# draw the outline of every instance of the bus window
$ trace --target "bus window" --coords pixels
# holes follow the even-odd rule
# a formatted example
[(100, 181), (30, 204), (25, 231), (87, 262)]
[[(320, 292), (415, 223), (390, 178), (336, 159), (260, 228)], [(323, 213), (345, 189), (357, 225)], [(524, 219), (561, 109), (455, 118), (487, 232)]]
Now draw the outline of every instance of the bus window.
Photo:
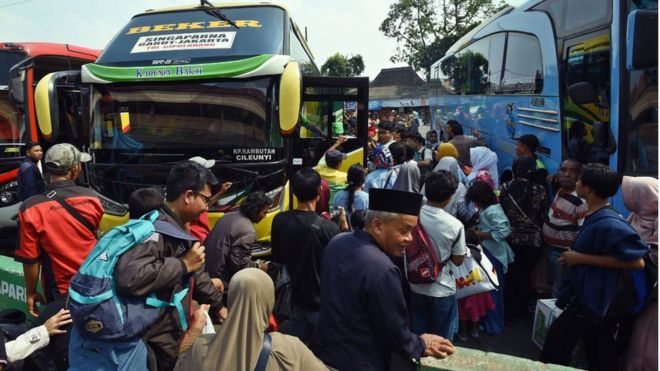
[(299, 39), (294, 29), (293, 23), (291, 23), (290, 30), (289, 38), (290, 50), (291, 56), (300, 64), (303, 74), (318, 74), (318, 70)]
[(594, 122), (609, 123), (610, 89), (610, 41), (609, 34), (599, 33), (568, 42), (565, 54), (566, 72), (565, 89), (580, 83), (588, 83), (593, 89), (596, 102), (580, 104), (576, 104), (565, 94), (563, 100), (566, 155), (584, 163), (595, 161), (606, 161), (609, 154), (599, 153), (593, 146), (593, 134)]
[(500, 82), (502, 59), (502, 51), (504, 47), (504, 33), (499, 33), (480, 39), (454, 55), (444, 60), (441, 64), (440, 84), (439, 89), (443, 93), (466, 95), (475, 95), (496, 92)]
[(537, 38), (530, 35), (518, 33), (509, 33), (508, 37), (504, 72), (498, 93), (505, 94), (537, 94), (541, 92), (543, 85), (543, 71), (541, 51), (539, 42)]
[(328, 103), (324, 102), (308, 101), (309, 102), (304, 102), (301, 117), (301, 125), (299, 134), (300, 138), (325, 138), (327, 135), (329, 122), (327, 113), (328, 107)]
[(562, 38), (568, 35), (576, 34), (583, 31), (610, 24), (612, 15), (611, 0), (582, 0), (578, 1), (572, 0), (556, 0), (554, 1), (545, 1), (534, 7), (533, 9), (547, 12), (552, 18), (558, 38)]
[[(628, 109), (629, 117), (621, 125), (621, 135), (627, 141), (620, 146), (623, 160), (623, 169), (625, 173), (639, 175), (648, 175), (657, 176), (658, 164), (658, 70), (656, 66), (651, 69), (628, 71), (628, 91), (629, 105)], [(657, 5), (657, 1), (628, 1), (628, 11), (640, 8), (649, 8)]]

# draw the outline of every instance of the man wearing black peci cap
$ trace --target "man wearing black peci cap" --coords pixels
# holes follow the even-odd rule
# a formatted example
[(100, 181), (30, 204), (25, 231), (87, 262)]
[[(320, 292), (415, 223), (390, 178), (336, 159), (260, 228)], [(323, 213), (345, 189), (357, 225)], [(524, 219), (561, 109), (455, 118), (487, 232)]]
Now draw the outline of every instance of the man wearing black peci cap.
[(401, 272), (390, 258), (401, 257), (412, 238), (411, 231), (416, 224), (423, 196), (413, 193), (382, 189), (369, 189), (370, 203), (365, 222), (365, 229), (337, 236), (326, 247), (321, 264), (321, 301), (320, 315), (310, 347), (325, 364), (341, 370), (389, 370), (390, 356), (395, 353), (406, 360), (418, 363), (420, 358), (425, 355), (440, 357), (453, 353), (453, 344), (440, 336), (427, 334), (415, 335), (409, 329), (408, 314), (401, 286)]

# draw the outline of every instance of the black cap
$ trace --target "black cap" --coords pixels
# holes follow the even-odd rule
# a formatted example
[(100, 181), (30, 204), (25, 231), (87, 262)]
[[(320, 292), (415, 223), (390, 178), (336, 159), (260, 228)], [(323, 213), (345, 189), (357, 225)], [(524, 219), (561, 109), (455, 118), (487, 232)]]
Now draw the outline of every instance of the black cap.
[(369, 210), (378, 211), (389, 212), (401, 214), (413, 215), (418, 216), (422, 203), (422, 195), (416, 193), (387, 189), (369, 188)]
[(536, 152), (536, 150), (539, 146), (540, 144), (539, 140), (535, 135), (531, 134), (526, 134), (518, 138), (518, 141), (529, 148), (532, 152)]

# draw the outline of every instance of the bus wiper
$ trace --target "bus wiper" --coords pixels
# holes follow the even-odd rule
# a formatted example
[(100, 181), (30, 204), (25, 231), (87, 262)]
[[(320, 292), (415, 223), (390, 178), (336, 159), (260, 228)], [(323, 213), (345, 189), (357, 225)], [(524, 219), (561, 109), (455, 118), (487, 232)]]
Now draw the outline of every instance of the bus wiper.
[(237, 29), (240, 29), (235, 22), (228, 17), (224, 14), (217, 8), (211, 3), (207, 0), (200, 0), (201, 5), (204, 6), (206, 5), (212, 8), (210, 9), (203, 10), (207, 13), (229, 23), (231, 25)]

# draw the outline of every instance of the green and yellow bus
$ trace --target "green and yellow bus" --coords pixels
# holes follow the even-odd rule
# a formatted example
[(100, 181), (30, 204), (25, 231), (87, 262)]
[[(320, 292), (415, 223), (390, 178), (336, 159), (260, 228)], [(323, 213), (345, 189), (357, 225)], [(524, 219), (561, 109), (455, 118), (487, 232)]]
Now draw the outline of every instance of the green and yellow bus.
[(364, 164), (367, 133), (368, 78), (333, 78), (321, 76), (305, 38), (291, 18), (288, 9), (279, 5), (255, 2), (250, 4), (224, 3), (216, 6), (204, 5), (145, 11), (135, 16), (112, 40), (95, 63), (85, 64), (79, 77), (55, 74), (44, 77), (37, 89), (38, 112), (43, 112), (40, 122), (53, 124), (52, 131), (58, 132), (57, 119), (47, 116), (57, 110), (58, 79), (79, 79), (83, 106), (81, 135), (85, 140), (82, 150), (91, 153), (93, 161), (86, 166), (86, 181), (102, 200), (106, 213), (100, 227), (105, 230), (128, 219), (126, 204), (129, 194), (136, 189), (153, 185), (164, 185), (170, 168), (174, 163), (196, 156), (215, 160), (213, 171), (221, 181), (232, 181), (234, 185), (217, 204), (208, 207), (211, 226), (225, 213), (236, 209), (246, 194), (255, 190), (262, 190), (275, 200), (267, 217), (257, 227), (259, 244), (253, 251), (254, 255), (269, 254), (270, 226), (274, 215), (294, 205), (287, 186), (290, 173), (303, 166), (315, 166), (326, 150), (335, 140), (332, 128), (338, 103), (357, 106), (354, 136), (342, 147), (350, 156), (343, 166), (359, 162)]

